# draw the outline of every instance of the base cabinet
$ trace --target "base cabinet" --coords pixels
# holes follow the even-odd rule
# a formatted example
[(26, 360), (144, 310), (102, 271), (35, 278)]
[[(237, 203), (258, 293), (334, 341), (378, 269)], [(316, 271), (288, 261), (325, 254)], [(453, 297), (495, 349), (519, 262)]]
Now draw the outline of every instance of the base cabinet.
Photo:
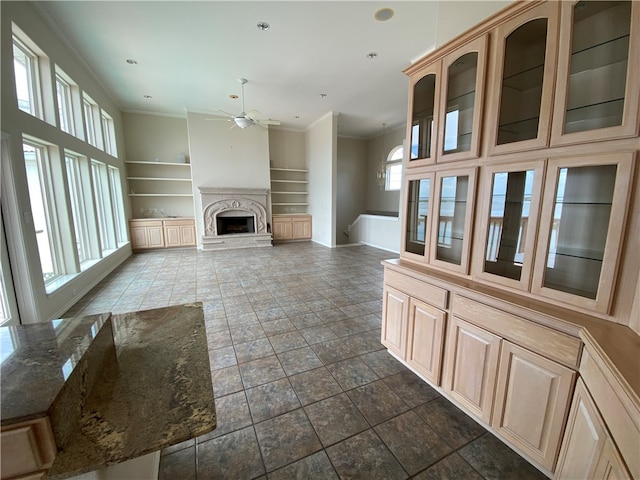
[(11, 480), (38, 479), (46, 477), (46, 472), (53, 463), (57, 450), (50, 423), (48, 418), (41, 418), (2, 428), (0, 441), (1, 451), (0, 459), (1, 463), (1, 471), (0, 475), (2, 479)]
[(383, 292), (383, 309), (382, 334), (381, 343), (400, 358), (404, 359), (406, 351), (407, 334), (409, 303), (409, 296), (393, 288), (385, 286)]
[(609, 434), (602, 418), (581, 378), (577, 383), (565, 434), (557, 465), (556, 480), (591, 479), (595, 480), (614, 479), (632, 479), (631, 475), (626, 468), (621, 456)]
[(290, 215), (282, 215), (278, 214), (272, 216), (272, 231), (274, 241), (292, 241), (307, 240), (311, 239), (312, 233), (312, 220), (311, 215), (304, 214)]
[(411, 297), (409, 304), (408, 336), (407, 343), (406, 359), (407, 363), (428, 380), (439, 386), (440, 382), (446, 313), (432, 306)]
[(167, 220), (157, 219), (133, 219), (129, 221), (132, 250), (141, 250), (159, 248), (196, 246), (195, 224), (193, 219), (171, 219)]

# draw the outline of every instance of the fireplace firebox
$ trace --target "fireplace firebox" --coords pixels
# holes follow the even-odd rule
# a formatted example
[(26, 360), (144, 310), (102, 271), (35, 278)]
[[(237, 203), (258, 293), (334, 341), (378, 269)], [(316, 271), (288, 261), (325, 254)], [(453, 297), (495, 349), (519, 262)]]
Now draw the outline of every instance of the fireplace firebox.
[(217, 216), (217, 229), (218, 235), (238, 234), (247, 233), (255, 233), (254, 220), (254, 216), (239, 216), (235, 217), (221, 216)]

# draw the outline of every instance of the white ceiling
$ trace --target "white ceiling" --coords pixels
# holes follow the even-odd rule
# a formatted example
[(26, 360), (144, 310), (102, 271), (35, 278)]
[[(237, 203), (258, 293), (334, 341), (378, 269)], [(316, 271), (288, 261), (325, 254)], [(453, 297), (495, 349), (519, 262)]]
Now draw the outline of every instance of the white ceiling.
[[(246, 111), (258, 110), (262, 117), (280, 120), (283, 128), (304, 130), (330, 111), (339, 112), (338, 131), (340, 135), (366, 138), (380, 134), (383, 122), (391, 127), (406, 122), (408, 78), (401, 71), (435, 44), (438, 3), (434, 1), (390, 1), (384, 2), (360, 1), (53, 1), (35, 2), (38, 8), (74, 48), (111, 94), (122, 110), (186, 116), (186, 111), (214, 114), (217, 109), (237, 114), (242, 110), (241, 99), (231, 100), (230, 94), (240, 95), (241, 87), (236, 79), (243, 77), (250, 81), (245, 86)], [(384, 7), (391, 7), (396, 14), (388, 21), (382, 23), (374, 18), (375, 11)], [(256, 25), (262, 21), (270, 23), (269, 31), (260, 31)], [(371, 51), (378, 54), (373, 61), (366, 57)], [(137, 65), (128, 65), (127, 59), (137, 60)]]

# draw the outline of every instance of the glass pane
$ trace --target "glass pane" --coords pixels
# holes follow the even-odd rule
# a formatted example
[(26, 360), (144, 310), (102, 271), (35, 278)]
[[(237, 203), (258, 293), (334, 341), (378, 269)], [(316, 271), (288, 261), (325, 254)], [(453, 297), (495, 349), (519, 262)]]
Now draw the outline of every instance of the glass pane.
[(89, 243), (89, 235), (87, 225), (87, 215), (84, 198), (85, 198), (83, 188), (79, 162), (75, 157), (66, 156), (65, 159), (67, 174), (67, 179), (72, 210), (73, 223), (75, 232), (76, 246), (79, 262), (82, 263), (90, 258)]
[(631, 1), (582, 1), (575, 5), (573, 15), (573, 32), (571, 48), (570, 70), (564, 132), (571, 133), (621, 125), (623, 113), (628, 59), (631, 16)]
[(413, 98), (413, 123), (411, 139), (411, 151), (410, 160), (421, 158), (428, 158), (432, 156), (430, 151), (432, 135), (436, 78), (435, 74), (430, 74), (418, 81), (414, 87)]
[(32, 85), (32, 60), (25, 50), (14, 43), (13, 47), (14, 63), (14, 70), (18, 108), (23, 111), (36, 116), (35, 103), (32, 94), (33, 90)]
[(528, 223), (534, 176), (534, 170), (528, 171), (494, 173), (493, 183), (490, 214), (486, 244), (484, 271), (497, 275), (520, 281), (522, 265), (525, 259), (526, 234)]
[(427, 219), (429, 207), (430, 195), (430, 179), (422, 179), (409, 181), (408, 202), (408, 214), (405, 251), (423, 256), (425, 252), (425, 243)]
[(537, 138), (541, 103), (546, 44), (547, 26), (547, 19), (537, 19), (524, 24), (508, 36), (505, 43), (503, 74), (497, 144), (504, 144)]
[(111, 207), (111, 200), (109, 192), (109, 188), (106, 165), (100, 162), (91, 161), (93, 180), (93, 194), (96, 207), (102, 252), (104, 253), (109, 250), (115, 248), (115, 236), (113, 218)]
[(459, 265), (460, 265), (462, 257), (464, 237), (464, 229), (466, 212), (469, 176), (442, 177), (441, 186), (440, 205), (438, 223), (438, 234), (436, 259)]
[(115, 221), (116, 233), (116, 237), (118, 245), (124, 244), (127, 240), (126, 218), (124, 213), (120, 174), (118, 168), (116, 167), (109, 166), (109, 178), (112, 195), (113, 210), (113, 214)]
[(42, 153), (41, 149), (24, 143), (23, 148), (27, 178), (28, 189), (31, 208), (31, 215), (35, 231), (43, 278), (46, 284), (57, 277), (57, 270), (53, 253), (53, 241), (48, 212), (47, 203), (46, 189), (43, 176), (41, 169), (42, 161)]
[(614, 190), (616, 173), (616, 165), (604, 165), (568, 168), (561, 169), (558, 178), (553, 221), (549, 244), (543, 286), (592, 299), (596, 298), (605, 247)]
[(446, 115), (445, 128), (444, 153), (449, 153), (469, 151), (471, 145), (473, 121), (478, 52), (471, 52), (464, 55), (451, 65), (448, 70)]

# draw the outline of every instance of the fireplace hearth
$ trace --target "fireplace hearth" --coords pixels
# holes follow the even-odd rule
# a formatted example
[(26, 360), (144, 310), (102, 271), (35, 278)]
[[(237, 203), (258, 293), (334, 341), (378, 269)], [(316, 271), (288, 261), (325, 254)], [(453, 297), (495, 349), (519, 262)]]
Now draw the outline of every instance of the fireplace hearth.
[(266, 210), (268, 189), (229, 188), (199, 187), (203, 208), (204, 224), (205, 230), (202, 239), (203, 250), (209, 250), (243, 248), (268, 246), (272, 246), (272, 237), (267, 228), (267, 215)]

